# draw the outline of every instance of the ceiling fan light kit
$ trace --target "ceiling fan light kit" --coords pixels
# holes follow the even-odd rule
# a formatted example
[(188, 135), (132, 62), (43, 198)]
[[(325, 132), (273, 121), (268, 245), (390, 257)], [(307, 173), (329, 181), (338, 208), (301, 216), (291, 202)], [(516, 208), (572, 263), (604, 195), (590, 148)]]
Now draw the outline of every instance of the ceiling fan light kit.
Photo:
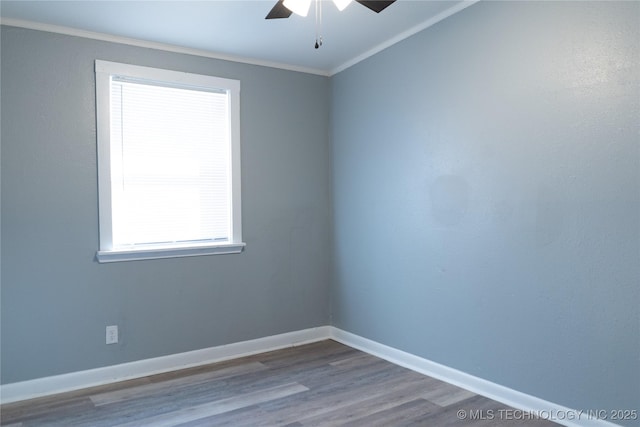
[[(283, 5), (288, 9), (294, 13), (303, 17), (307, 17), (311, 4), (311, 0), (284, 0)], [(353, 0), (333, 0), (333, 2), (340, 11), (344, 10)]]
[(303, 17), (307, 17), (311, 4), (311, 0), (284, 0), (283, 5), (288, 9), (294, 13)]
[(353, 0), (333, 0), (334, 5), (335, 4), (339, 11), (341, 11), (345, 9), (352, 1)]

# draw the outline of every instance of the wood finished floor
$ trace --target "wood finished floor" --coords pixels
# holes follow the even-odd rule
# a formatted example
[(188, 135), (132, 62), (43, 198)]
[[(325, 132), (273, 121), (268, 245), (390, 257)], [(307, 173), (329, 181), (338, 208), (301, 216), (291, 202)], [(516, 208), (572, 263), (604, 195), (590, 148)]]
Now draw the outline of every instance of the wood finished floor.
[[(522, 420), (522, 414), (492, 400), (398, 366), (333, 341), (324, 341), (311, 344), (169, 373), (27, 401), (3, 405), (0, 409), (0, 425), (9, 427), (50, 426), (70, 427), (77, 426), (103, 427), (164, 426), (199, 427), (204, 426), (415, 426), (451, 427), (460, 426), (513, 426), (540, 427), (557, 425), (543, 420)], [(460, 419), (459, 410), (467, 415), (467, 419)], [(470, 420), (469, 415), (484, 419)]]

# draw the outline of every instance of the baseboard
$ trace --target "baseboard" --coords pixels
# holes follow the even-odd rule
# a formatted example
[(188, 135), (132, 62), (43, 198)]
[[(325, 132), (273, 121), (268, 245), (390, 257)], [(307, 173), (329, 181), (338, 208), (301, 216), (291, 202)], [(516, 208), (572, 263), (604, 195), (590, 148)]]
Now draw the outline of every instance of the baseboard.
[(202, 365), (309, 343), (329, 339), (331, 330), (329, 326), (318, 327), (271, 336), (198, 350), (93, 369), (14, 383), (7, 384), (0, 386), (0, 403), (4, 404), (19, 401), (96, 386)]
[(391, 347), (331, 326), (323, 326), (225, 345), (111, 366), (8, 384), (0, 386), (0, 404), (9, 403), (131, 379), (197, 366), (324, 340), (331, 339), (420, 373), (433, 377), (526, 412), (536, 413), (557, 423), (569, 427), (620, 427), (615, 424), (595, 417), (509, 388)]
[(620, 427), (603, 419), (598, 419), (596, 415), (568, 408), (512, 389), (414, 355), (376, 342), (331, 326), (330, 333), (331, 339), (351, 347), (381, 358), (395, 364), (460, 387), (475, 393), (500, 402), (527, 413), (538, 414), (543, 418), (568, 427)]

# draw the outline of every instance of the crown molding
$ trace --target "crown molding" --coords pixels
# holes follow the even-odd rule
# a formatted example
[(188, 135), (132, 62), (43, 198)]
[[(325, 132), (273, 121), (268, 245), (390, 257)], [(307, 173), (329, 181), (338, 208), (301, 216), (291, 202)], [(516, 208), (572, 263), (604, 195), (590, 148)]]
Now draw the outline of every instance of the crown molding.
[(119, 36), (103, 33), (89, 31), (68, 27), (3, 17), (0, 20), (1, 25), (16, 27), (59, 34), (127, 45), (171, 52), (227, 61), (260, 66), (323, 76), (329, 76), (329, 72), (325, 70), (317, 69), (276, 62), (219, 53), (206, 50), (189, 48), (181, 46), (138, 39)]
[(97, 40), (171, 52), (246, 64), (330, 77), (341, 72), (413, 35), (430, 27), (452, 15), (476, 3), (481, 0), (463, 0), (429, 19), (397, 35), (332, 69), (327, 70), (298, 66), (296, 65), (220, 53), (201, 49), (197, 49), (181, 46), (113, 35), (105, 33), (95, 32), (68, 27), (10, 18), (0, 18), (0, 24), (10, 26)]
[(423, 22), (374, 47), (337, 67), (329, 71), (328, 75), (332, 76), (339, 73), (376, 54), (387, 48), (400, 42), (430, 27), (452, 15), (480, 1), (481, 0), (465, 0), (445, 10)]

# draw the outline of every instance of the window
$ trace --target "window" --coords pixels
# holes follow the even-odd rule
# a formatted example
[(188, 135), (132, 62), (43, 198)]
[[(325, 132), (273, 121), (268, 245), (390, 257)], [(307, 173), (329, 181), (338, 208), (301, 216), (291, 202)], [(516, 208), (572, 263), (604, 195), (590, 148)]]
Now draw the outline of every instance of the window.
[(201, 255), (239, 253), (243, 248), (241, 232), (239, 101), (240, 81), (103, 61), (98, 60), (95, 65), (96, 79), (100, 246), (97, 256), (98, 262), (108, 262)]

